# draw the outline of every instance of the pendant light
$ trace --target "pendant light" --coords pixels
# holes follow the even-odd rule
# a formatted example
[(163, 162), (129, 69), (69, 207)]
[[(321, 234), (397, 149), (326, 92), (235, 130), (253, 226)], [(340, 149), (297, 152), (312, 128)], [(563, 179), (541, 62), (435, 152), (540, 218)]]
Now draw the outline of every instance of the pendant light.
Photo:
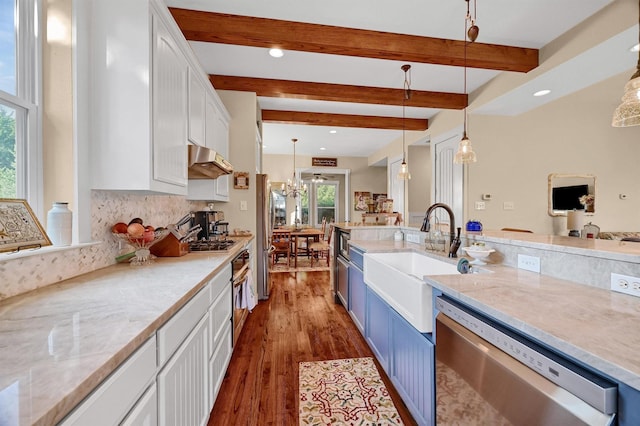
[[(459, 164), (464, 164), (473, 163), (477, 161), (476, 155), (472, 148), (471, 143), (467, 135), (467, 107), (465, 106), (463, 113), (464, 120), (463, 135), (459, 145), (458, 150), (454, 157), (454, 163)], [(467, 94), (467, 38), (473, 42), (475, 41), (479, 33), (479, 27), (475, 23), (475, 18), (471, 19), (469, 4), (470, 0), (465, 0), (467, 3), (467, 10), (465, 18), (465, 29), (464, 52), (464, 93)], [(476, 10), (475, 1), (474, 2), (474, 18)], [(468, 23), (472, 24), (468, 29), (467, 25)]]
[[(636, 71), (631, 78), (626, 84), (624, 89), (625, 91), (622, 98), (622, 102), (615, 110), (612, 122), (612, 126), (617, 127), (627, 127), (640, 125), (640, 51), (639, 49)], [(639, 2), (639, 27), (640, 25), (640, 0)], [(639, 43), (640, 41), (640, 29), (639, 31)]]
[(411, 67), (412, 66), (408, 64), (404, 64), (401, 68), (404, 73), (404, 83), (403, 106), (402, 110), (403, 114), (403, 132), (402, 136), (403, 154), (403, 158), (400, 170), (397, 176), (399, 180), (407, 180), (411, 179), (411, 175), (408, 169), (408, 166), (406, 160), (405, 135), (406, 131), (405, 114), (406, 101), (410, 99), (411, 94), (410, 89), (410, 82), (408, 78), (407, 74)]

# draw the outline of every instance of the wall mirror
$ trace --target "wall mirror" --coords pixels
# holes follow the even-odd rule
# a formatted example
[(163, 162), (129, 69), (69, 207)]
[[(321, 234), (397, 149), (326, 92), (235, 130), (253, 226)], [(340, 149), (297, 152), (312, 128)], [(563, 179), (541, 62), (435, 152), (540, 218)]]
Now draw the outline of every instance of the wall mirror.
[(594, 175), (566, 174), (561, 174), (553, 173), (548, 175), (548, 214), (551, 216), (564, 216), (568, 210), (585, 210), (586, 213), (595, 213), (596, 178)]

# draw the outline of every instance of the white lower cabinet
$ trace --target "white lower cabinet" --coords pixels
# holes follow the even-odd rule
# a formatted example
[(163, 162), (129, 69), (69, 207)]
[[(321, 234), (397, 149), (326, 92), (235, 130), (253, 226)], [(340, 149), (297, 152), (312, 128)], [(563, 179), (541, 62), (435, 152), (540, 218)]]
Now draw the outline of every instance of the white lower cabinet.
[(208, 329), (209, 323), (208, 314), (206, 314), (173, 356), (161, 370), (157, 378), (158, 391), (159, 425), (169, 426), (180, 425), (206, 425), (211, 407), (208, 396)]
[(184, 425), (191, 426), (206, 425), (232, 355), (232, 322), (233, 308), (232, 301), (231, 266), (229, 262), (148, 340), (121, 365), (59, 424), (66, 426), (103, 426), (120, 425), (151, 426), (160, 425), (169, 426)]
[(66, 426), (74, 425), (83, 426), (88, 425), (97, 426), (118, 424), (137, 403), (144, 391), (155, 378), (156, 370), (156, 340), (154, 335), (133, 354), (101, 384), (66, 418), (60, 424)]
[(157, 392), (156, 384), (153, 383), (138, 402), (132, 411), (127, 416), (120, 426), (154, 426), (158, 424), (158, 415)]

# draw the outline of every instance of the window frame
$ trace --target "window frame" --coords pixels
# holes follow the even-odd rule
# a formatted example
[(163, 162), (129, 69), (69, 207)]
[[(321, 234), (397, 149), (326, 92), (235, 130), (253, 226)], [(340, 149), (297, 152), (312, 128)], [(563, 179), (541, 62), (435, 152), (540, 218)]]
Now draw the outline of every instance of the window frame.
[(16, 110), (16, 186), (17, 198), (24, 198), (39, 218), (43, 219), (43, 165), (41, 103), (42, 91), (42, 40), (41, 0), (15, 0), (17, 16), (14, 27), (18, 30), (16, 41), (16, 91), (15, 95), (0, 90), (0, 102), (7, 107)]

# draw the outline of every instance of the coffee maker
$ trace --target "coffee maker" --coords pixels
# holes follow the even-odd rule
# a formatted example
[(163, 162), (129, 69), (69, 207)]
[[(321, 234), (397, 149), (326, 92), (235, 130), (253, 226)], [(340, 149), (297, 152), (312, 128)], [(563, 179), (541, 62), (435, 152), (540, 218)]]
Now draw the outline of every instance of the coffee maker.
[(228, 235), (228, 222), (225, 221), (224, 216), (224, 212), (220, 211), (196, 211), (191, 213), (191, 226), (201, 225), (201, 231), (195, 236), (198, 241), (214, 241), (225, 240)]

